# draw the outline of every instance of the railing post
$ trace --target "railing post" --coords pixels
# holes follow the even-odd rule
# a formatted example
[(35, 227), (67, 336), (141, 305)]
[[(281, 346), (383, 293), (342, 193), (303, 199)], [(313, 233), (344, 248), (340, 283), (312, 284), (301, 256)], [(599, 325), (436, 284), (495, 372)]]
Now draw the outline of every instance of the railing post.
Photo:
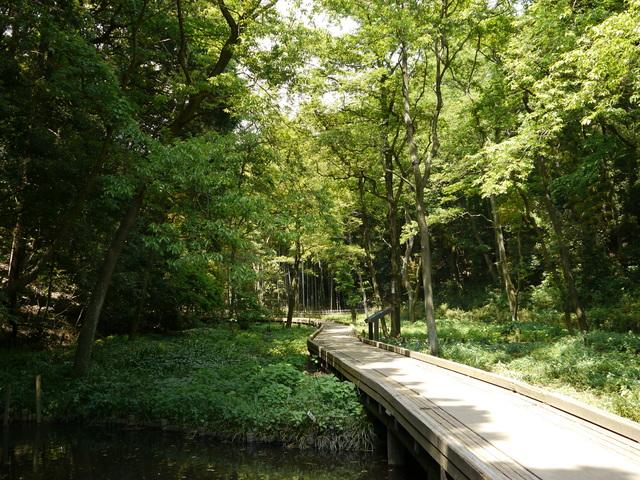
[(389, 313), (390, 309), (391, 308), (387, 308), (370, 316), (365, 319), (365, 321), (368, 325), (368, 334), (369, 340), (379, 341), (379, 325), (380, 319)]

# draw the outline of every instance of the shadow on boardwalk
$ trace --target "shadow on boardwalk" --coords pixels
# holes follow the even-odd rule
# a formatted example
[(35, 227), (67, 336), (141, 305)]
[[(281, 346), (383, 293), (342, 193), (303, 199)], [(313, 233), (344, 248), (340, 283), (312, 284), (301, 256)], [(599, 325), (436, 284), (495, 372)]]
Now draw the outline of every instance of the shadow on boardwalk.
[(331, 360), (338, 371), (362, 387), (375, 391), (389, 409), (389, 413), (417, 435), (437, 446), (447, 459), (465, 469), (477, 469), (490, 478), (547, 479), (577, 480), (588, 479), (617, 480), (640, 480), (640, 447), (637, 443), (578, 418), (552, 408), (543, 403), (474, 378), (402, 355), (365, 345), (356, 339), (347, 325), (327, 324), (314, 340), (321, 349), (324, 358)]

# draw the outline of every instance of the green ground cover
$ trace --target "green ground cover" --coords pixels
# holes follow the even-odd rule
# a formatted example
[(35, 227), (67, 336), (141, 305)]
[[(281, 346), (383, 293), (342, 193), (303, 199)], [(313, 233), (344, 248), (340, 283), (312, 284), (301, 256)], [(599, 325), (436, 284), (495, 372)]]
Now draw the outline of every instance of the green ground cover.
[(130, 341), (125, 337), (109, 337), (97, 342), (90, 374), (81, 380), (70, 377), (73, 349), (63, 348), (46, 351), (19, 349), (0, 351), (0, 386), (11, 385), (13, 411), (34, 410), (34, 376), (42, 374), (44, 415), (58, 421), (102, 422), (134, 416), (138, 424), (168, 422), (190, 431), (211, 433), (223, 438), (241, 440), (248, 437), (267, 442), (280, 442), (299, 447), (314, 446), (321, 449), (366, 449), (371, 446), (373, 434), (352, 384), (338, 381), (334, 376), (307, 372), (306, 338), (314, 329), (306, 327), (284, 328), (278, 325), (259, 324), (245, 331), (226, 327), (194, 329), (173, 335), (143, 336)]
[[(625, 333), (602, 330), (594, 330), (581, 334), (571, 335), (552, 318), (524, 310), (521, 316), (524, 320), (517, 325), (493, 321), (492, 307), (488, 305), (474, 310), (451, 309), (444, 306), (439, 309), (437, 322), (442, 357), (485, 370), (490, 371), (556, 391), (636, 421), (640, 421), (640, 335), (632, 332)], [(404, 321), (402, 325), (402, 335), (398, 338), (382, 338), (383, 341), (421, 352), (428, 352), (425, 323), (421, 321), (411, 323)], [(355, 327), (361, 335), (366, 329), (363, 315), (359, 315)], [(352, 323), (348, 315), (339, 315), (325, 318), (346, 323)]]

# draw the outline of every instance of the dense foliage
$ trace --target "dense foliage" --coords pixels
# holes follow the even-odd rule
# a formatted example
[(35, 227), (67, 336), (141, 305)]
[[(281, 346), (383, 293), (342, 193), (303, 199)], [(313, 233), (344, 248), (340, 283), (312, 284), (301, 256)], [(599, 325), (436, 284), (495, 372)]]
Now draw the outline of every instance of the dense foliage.
[[(74, 375), (87, 374), (95, 335), (178, 331), (202, 322), (214, 325), (230, 319), (245, 328), (254, 320), (287, 314), (288, 323), (299, 309), (369, 309), (391, 306), (390, 336), (401, 336), (403, 309), (412, 322), (424, 317), (430, 353), (452, 352), (450, 344), (440, 345), (437, 329), (447, 325), (440, 306), (493, 309), (496, 328), (524, 333), (535, 316), (560, 331), (562, 341), (640, 331), (640, 175), (640, 3), (636, 0), (498, 0), (372, 1), (170, 0), (27, 1), (0, 2), (0, 255), (2, 332), (7, 344), (34, 339), (77, 341)], [(624, 384), (637, 397), (638, 380)]]
[[(325, 2), (328, 8), (355, 19), (361, 28), (331, 42), (329, 60), (317, 72), (321, 85), (341, 95), (339, 103), (316, 102), (307, 120), (318, 133), (329, 175), (342, 176), (347, 187), (361, 196), (355, 214), (361, 221), (350, 240), (364, 247), (374, 260), (367, 273), (373, 287), (373, 272), (382, 278), (377, 283), (396, 287), (385, 295), (393, 306), (404, 302), (413, 313), (421, 290), (426, 301), (430, 296), (432, 274), (435, 302), (465, 307), (488, 291), (501, 289), (513, 324), (518, 322), (520, 308), (535, 305), (543, 290), (549, 307), (563, 313), (567, 330), (597, 328), (639, 331), (638, 314), (621, 314), (638, 292), (638, 192), (638, 75), (640, 64), (638, 41), (639, 10), (636, 2), (597, 3), (536, 1), (513, 5), (509, 2), (368, 2), (366, 6), (345, 0)], [(613, 309), (609, 318), (588, 313), (605, 306)], [(432, 306), (426, 302), (427, 322)], [(392, 335), (400, 331), (392, 324)]]
[(311, 374), (304, 371), (306, 363), (306, 337), (314, 330), (307, 327), (290, 329), (262, 324), (245, 331), (228, 328), (198, 328), (170, 336), (155, 335), (130, 341), (122, 337), (108, 337), (98, 343), (90, 373), (85, 379), (69, 379), (73, 351), (69, 348), (59, 348), (49, 352), (18, 350), (2, 352), (0, 359), (4, 367), (0, 373), (0, 384), (12, 390), (12, 409), (17, 413), (34, 410), (34, 379), (36, 374), (42, 375), (43, 395), (43, 414), (53, 420), (62, 421), (76, 420), (88, 424), (119, 420), (136, 425), (155, 424), (158, 428), (163, 424), (189, 432), (200, 433), (243, 442), (250, 437), (255, 441), (280, 442), (303, 448), (312, 447), (328, 450), (362, 450), (372, 448), (373, 433), (351, 384), (338, 381), (333, 375)]

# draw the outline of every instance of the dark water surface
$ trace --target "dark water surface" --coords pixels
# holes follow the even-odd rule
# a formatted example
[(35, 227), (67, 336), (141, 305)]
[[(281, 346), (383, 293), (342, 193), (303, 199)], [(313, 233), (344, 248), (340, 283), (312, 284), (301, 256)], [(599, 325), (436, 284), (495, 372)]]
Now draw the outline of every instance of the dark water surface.
[(385, 457), (380, 454), (327, 454), (272, 447), (248, 447), (241, 445), (225, 444), (209, 439), (187, 439), (183, 435), (149, 431), (130, 431), (118, 429), (41, 426), (14, 426), (2, 434), (0, 480), (132, 480), (136, 479), (171, 480), (193, 479), (222, 480), (246, 480), (250, 479), (271, 480), (334, 480), (388, 480), (389, 476)]

